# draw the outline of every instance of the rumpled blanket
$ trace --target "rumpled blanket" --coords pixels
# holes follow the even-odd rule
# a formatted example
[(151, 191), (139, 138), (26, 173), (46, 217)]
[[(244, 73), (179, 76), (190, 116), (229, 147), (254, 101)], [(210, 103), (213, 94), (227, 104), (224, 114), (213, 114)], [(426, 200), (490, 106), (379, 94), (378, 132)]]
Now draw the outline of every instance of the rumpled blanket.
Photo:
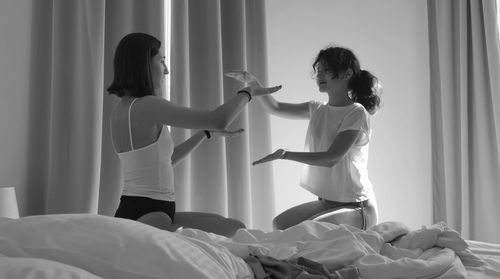
[(354, 266), (350, 266), (334, 271), (327, 270), (325, 266), (321, 264), (302, 257), (288, 260), (279, 260), (269, 256), (257, 255), (251, 255), (245, 259), (245, 260), (252, 270), (256, 279), (336, 279), (361, 279), (358, 269)]
[(323, 265), (329, 271), (339, 270), (347, 266), (356, 266), (362, 278), (384, 279), (395, 278), (466, 278), (467, 274), (464, 265), (477, 266), (482, 264), (481, 260), (473, 255), (467, 248), (467, 244), (456, 231), (452, 230), (444, 222), (412, 231), (402, 224), (397, 222), (385, 222), (366, 230), (361, 230), (351, 226), (314, 221), (305, 221), (288, 229), (269, 232), (249, 229), (241, 229), (231, 238), (192, 229), (181, 229), (180, 234), (207, 242), (213, 245), (225, 247), (233, 254), (244, 259), (252, 255), (268, 256), (278, 260), (291, 260), (301, 258), (305, 258)]

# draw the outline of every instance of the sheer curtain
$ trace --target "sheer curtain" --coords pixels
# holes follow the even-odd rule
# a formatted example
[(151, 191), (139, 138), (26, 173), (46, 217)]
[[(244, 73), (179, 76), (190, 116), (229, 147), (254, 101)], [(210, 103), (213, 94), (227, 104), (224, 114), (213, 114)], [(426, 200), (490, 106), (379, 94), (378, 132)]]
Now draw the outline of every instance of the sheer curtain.
[(497, 214), (500, 196), (500, 67), (498, 30), (495, 0), (444, 0), (440, 1), (428, 0), (428, 7), (431, 77), (432, 151), (434, 221), (445, 221), (453, 227), (461, 231), (464, 237), (483, 241), (500, 242), (500, 225)]
[[(213, 109), (235, 93), (243, 85), (222, 75), (225, 70), (246, 69), (256, 74), (265, 85), (267, 81), (265, 18), (264, 0), (214, 0), (204, 1), (188, 0), (186, 1), (172, 1), (171, 70), (170, 99), (175, 103), (200, 109)], [(211, 212), (239, 219), (252, 228), (270, 229), (274, 210), (274, 195), (272, 169), (270, 165), (251, 167), (251, 161), (270, 152), (270, 126), (269, 117), (263, 112), (257, 100), (252, 100), (247, 109), (235, 120), (229, 129), (245, 128), (245, 133), (241, 136), (230, 139), (212, 138), (204, 143), (185, 161), (175, 169), (176, 193), (179, 210)], [(179, 142), (188, 137), (191, 131), (172, 129), (174, 140)]]
[(31, 45), (30, 62), (30, 73), (26, 79), (29, 84), (28, 105), (25, 109), (29, 115), (27, 131), (28, 136), (26, 166), (26, 183), (17, 190), (19, 202), (22, 206), (24, 215), (55, 213), (95, 213), (112, 214), (116, 208), (121, 186), (119, 168), (110, 143), (108, 119), (110, 111), (116, 101), (105, 90), (111, 80), (113, 53), (119, 39), (128, 32), (146, 32), (163, 39), (163, 0), (136, 1), (132, 0), (108, 0), (104, 1), (86, 0), (77, 1), (57, 0), (32, 0), (30, 37)]
[(27, 81), (30, 85), (29, 102), (26, 110), (29, 115), (27, 152), (26, 181), (25, 189), (20, 189), (18, 198), (24, 209), (24, 214), (97, 212), (97, 201), (99, 185), (102, 109), (103, 61), (104, 39), (104, 1), (81, 1), (47, 0), (45, 1), (32, 1), (30, 72)]
[[(247, 69), (255, 73), (266, 84), (266, 53), (264, 0), (246, 0), (172, 1), (172, 41), (164, 39), (164, 0), (117, 0), (95, 1), (40, 0), (32, 2), (31, 21), (31, 63), (29, 103), (26, 109), (29, 114), (26, 183), (17, 193), (25, 215), (52, 213), (98, 213), (111, 216), (117, 208), (122, 183), (118, 160), (111, 143), (108, 118), (118, 99), (105, 91), (112, 78), (112, 60), (117, 43), (126, 34), (132, 32), (145, 32), (158, 37), (165, 45), (172, 43), (171, 80), (171, 99), (177, 103), (203, 109), (212, 109), (235, 93), (243, 85), (222, 75), (224, 70)], [(212, 212), (241, 219), (250, 227), (269, 229), (274, 212), (274, 199), (271, 166), (251, 167), (251, 161), (270, 152), (269, 119), (261, 110), (259, 103), (254, 100), (230, 128), (245, 128), (245, 134), (237, 138), (227, 140), (213, 138), (205, 143), (183, 164), (175, 169), (179, 210)], [(173, 134), (177, 142), (187, 137), (190, 131), (174, 129)]]

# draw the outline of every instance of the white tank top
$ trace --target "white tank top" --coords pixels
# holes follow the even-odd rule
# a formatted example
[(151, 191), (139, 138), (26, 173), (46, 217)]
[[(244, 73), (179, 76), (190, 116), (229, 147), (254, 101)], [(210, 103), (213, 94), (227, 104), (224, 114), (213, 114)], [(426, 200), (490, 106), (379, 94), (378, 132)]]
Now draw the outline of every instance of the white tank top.
[(174, 145), (169, 131), (167, 127), (162, 127), (161, 133), (156, 142), (141, 148), (133, 149), (133, 142), (131, 130), (130, 112), (132, 106), (137, 99), (134, 99), (131, 103), (128, 111), (129, 137), (132, 150), (125, 152), (117, 153), (120, 159), (124, 185), (123, 186), (122, 195), (147, 197), (158, 200), (171, 201), (175, 201), (175, 195), (173, 169), (171, 161)]

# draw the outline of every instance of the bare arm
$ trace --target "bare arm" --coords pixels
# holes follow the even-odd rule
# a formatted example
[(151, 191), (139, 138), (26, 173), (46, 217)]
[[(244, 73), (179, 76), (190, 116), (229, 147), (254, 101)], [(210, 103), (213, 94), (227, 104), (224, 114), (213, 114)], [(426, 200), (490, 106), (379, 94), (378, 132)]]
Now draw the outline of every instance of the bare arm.
[(261, 102), (266, 110), (267, 111), (272, 114), (280, 117), (292, 119), (305, 119), (309, 118), (309, 102), (301, 103), (290, 103), (280, 102), (276, 100), (273, 96), (262, 96), (258, 98)]
[(207, 130), (199, 131), (182, 143), (176, 146), (171, 157), (171, 162), (174, 167), (180, 163), (184, 159), (193, 151), (210, 135), (210, 137), (219, 136), (227, 138), (231, 138), (237, 136), (242, 133), (245, 129), (239, 129), (233, 131), (219, 130), (221, 131)]
[[(290, 103), (278, 102), (275, 98), (270, 95), (264, 95), (258, 98), (261, 102), (266, 110), (270, 113), (281, 117), (293, 119), (304, 119), (309, 118), (309, 107), (308, 103)], [(263, 87), (261, 83), (252, 73), (245, 71), (237, 70), (235, 71), (229, 71), (224, 74), (227, 76), (233, 78), (241, 82), (250, 84), (251, 85), (259, 87)]]
[(248, 102), (248, 97), (244, 94), (236, 94), (227, 102), (213, 110), (202, 110), (180, 106), (162, 98), (154, 96), (149, 96), (142, 98), (141, 102), (136, 104), (141, 106), (141, 115), (145, 116), (145, 121), (151, 123), (159, 123), (166, 125), (182, 128), (191, 129), (213, 129), (224, 130), (233, 121)]
[(200, 145), (207, 136), (205, 132), (203, 131), (199, 131), (191, 137), (182, 143), (176, 146), (172, 154), (171, 159), (173, 167), (174, 167), (184, 159), (190, 153)]
[(249, 101), (249, 95), (253, 98), (261, 95), (270, 94), (277, 91), (282, 87), (279, 86), (270, 88), (252, 87), (243, 88), (250, 93), (237, 93), (225, 103), (213, 110), (201, 110), (180, 106), (162, 98), (155, 96), (148, 96), (141, 99), (136, 105), (140, 111), (140, 115), (143, 117), (145, 122), (153, 124), (159, 123), (166, 125), (182, 128), (193, 129), (223, 130), (227, 128), (231, 122), (235, 119)]
[(283, 159), (290, 160), (310, 165), (326, 167), (333, 167), (344, 157), (356, 141), (361, 132), (357, 130), (347, 130), (339, 133), (327, 151), (321, 152), (291, 152), (280, 149), (253, 163), (254, 165), (278, 159)]

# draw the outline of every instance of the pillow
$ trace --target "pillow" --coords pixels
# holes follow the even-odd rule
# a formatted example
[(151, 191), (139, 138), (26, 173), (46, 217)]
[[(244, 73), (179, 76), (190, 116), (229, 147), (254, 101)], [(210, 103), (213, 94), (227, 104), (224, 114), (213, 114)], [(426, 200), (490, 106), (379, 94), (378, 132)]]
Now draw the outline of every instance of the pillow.
[(17, 279), (21, 278), (26, 279), (103, 279), (99, 277), (79, 268), (48, 260), (31, 258), (18, 258), (0, 257), (0, 278), (5, 279)]
[(31, 216), (13, 220), (0, 219), (0, 253), (13, 257), (18, 256), (40, 258), (56, 261), (81, 268), (104, 278), (145, 279), (168, 278), (235, 278), (236, 275), (199, 246), (178, 234), (164, 231), (142, 223), (130, 220), (91, 214), (63, 214), (59, 215), (47, 215)]
[(386, 242), (390, 242), (399, 237), (408, 233), (409, 231), (408, 227), (402, 223), (398, 222), (384, 222), (373, 226), (368, 229), (369, 230), (374, 231), (380, 234), (384, 240)]

